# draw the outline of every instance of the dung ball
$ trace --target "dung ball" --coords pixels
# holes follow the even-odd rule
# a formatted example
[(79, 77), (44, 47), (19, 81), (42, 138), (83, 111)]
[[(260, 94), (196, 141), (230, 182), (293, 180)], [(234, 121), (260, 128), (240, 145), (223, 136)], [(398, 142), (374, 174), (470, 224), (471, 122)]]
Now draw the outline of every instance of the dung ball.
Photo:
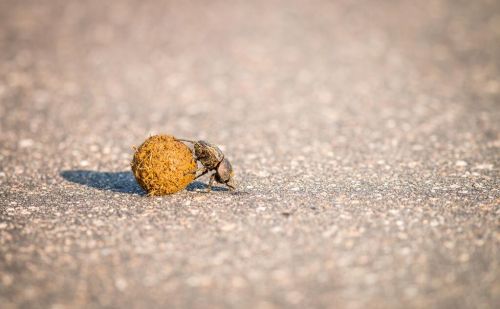
[(197, 166), (191, 151), (185, 144), (176, 140), (173, 136), (165, 135), (156, 135), (150, 137), (141, 145), (136, 149), (131, 165), (133, 173), (139, 185), (150, 195), (163, 195), (175, 193), (185, 188), (188, 184), (194, 180)]

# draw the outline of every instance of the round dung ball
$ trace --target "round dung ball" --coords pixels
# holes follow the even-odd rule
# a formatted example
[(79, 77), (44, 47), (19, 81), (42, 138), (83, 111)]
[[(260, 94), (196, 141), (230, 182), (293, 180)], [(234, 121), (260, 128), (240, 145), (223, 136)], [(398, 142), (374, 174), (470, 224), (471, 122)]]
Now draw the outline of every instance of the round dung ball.
[(175, 193), (185, 188), (188, 184), (194, 180), (197, 166), (191, 151), (185, 144), (168, 135), (156, 135), (150, 137), (140, 146), (136, 150), (131, 165), (133, 173), (139, 185), (150, 195), (163, 195)]

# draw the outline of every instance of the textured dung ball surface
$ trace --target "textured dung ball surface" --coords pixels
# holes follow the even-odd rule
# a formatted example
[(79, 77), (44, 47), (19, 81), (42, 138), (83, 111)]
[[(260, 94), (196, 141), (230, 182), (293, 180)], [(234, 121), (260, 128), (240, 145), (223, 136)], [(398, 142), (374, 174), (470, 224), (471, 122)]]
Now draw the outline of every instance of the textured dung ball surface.
[(148, 138), (136, 151), (131, 164), (132, 170), (137, 181), (142, 188), (147, 191), (149, 195), (162, 195), (175, 193), (185, 188), (194, 179), (197, 166), (191, 151), (185, 144), (174, 139), (174, 137), (166, 135), (156, 135)]

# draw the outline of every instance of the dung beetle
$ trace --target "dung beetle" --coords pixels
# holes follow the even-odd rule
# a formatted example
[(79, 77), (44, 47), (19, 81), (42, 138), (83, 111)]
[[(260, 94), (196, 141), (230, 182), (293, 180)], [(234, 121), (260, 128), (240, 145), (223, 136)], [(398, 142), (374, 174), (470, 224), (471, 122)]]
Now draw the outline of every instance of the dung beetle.
[(224, 184), (232, 190), (236, 190), (236, 184), (234, 178), (233, 170), (229, 160), (227, 160), (221, 150), (215, 145), (202, 140), (198, 141), (194, 141), (183, 139), (177, 139), (178, 141), (192, 143), (194, 148), (194, 153), (195, 159), (201, 163), (202, 167), (194, 173), (202, 172), (194, 178), (196, 179), (206, 174), (211, 171), (216, 171), (210, 176), (210, 180), (207, 189), (210, 193), (214, 180), (219, 183)]

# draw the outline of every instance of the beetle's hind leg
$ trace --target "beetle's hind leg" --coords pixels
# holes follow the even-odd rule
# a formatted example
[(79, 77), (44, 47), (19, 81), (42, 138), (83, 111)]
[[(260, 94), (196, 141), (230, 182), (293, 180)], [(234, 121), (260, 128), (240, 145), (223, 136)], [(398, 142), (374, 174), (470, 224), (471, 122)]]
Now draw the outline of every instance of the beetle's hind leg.
[(183, 142), (186, 142), (194, 144), (197, 142), (195, 141), (185, 139), (181, 139), (175, 138), (175, 140)]
[[(190, 143), (194, 145), (198, 142), (184, 139), (181, 139), (173, 138), (177, 141)], [(198, 162), (198, 159), (196, 155), (195, 149), (194, 149), (190, 147), (188, 147), (190, 150), (196, 162), (197, 160)]]

